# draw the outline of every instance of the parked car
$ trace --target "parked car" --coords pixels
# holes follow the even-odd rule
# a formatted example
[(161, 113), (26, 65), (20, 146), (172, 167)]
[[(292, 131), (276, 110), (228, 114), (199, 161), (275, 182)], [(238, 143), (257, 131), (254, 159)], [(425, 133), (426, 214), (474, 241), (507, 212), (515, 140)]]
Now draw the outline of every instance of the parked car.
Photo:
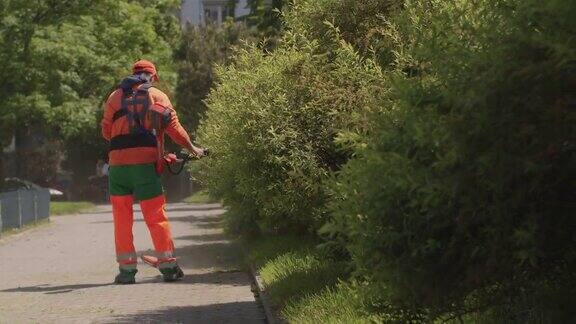
[[(1, 188), (3, 192), (22, 190), (42, 189), (45, 188), (29, 181), (13, 177), (5, 178)], [(64, 196), (63, 192), (56, 189), (50, 188), (46, 188), (49, 190), (51, 197), (55, 197)]]

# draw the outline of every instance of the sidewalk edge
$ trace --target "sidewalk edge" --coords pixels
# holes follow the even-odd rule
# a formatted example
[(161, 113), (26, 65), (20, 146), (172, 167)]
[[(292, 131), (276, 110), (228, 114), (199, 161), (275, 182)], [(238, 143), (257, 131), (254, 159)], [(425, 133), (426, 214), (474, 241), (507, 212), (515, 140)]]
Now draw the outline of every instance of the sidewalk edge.
[(257, 297), (262, 305), (263, 306), (267, 322), (267, 323), (272, 324), (283, 324), (288, 323), (281, 319), (278, 315), (274, 308), (270, 297), (266, 291), (266, 288), (262, 279), (255, 267), (252, 265), (250, 265), (250, 273), (252, 277), (254, 284), (254, 291), (257, 295)]

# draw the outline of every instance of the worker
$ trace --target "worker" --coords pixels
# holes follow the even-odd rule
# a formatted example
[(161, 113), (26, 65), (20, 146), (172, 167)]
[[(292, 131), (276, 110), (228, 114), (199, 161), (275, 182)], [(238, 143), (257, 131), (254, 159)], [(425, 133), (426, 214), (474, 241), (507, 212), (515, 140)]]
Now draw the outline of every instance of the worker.
[(155, 64), (146, 60), (139, 60), (133, 66), (133, 74), (124, 79), (119, 86), (108, 98), (105, 104), (103, 118), (101, 122), (102, 135), (109, 143), (109, 190), (113, 213), (116, 255), (119, 266), (119, 272), (114, 281), (118, 284), (134, 284), (137, 271), (137, 257), (133, 241), (133, 199), (139, 200), (143, 216), (151, 235), (158, 261), (158, 266), (165, 282), (181, 280), (184, 275), (175, 258), (171, 231), (165, 209), (166, 202), (160, 179), (160, 173), (163, 168), (164, 140), (165, 133), (177, 144), (188, 150), (192, 154), (201, 158), (204, 154), (204, 150), (193, 145), (188, 134), (180, 124), (175, 111), (167, 95), (152, 85), (159, 80)]

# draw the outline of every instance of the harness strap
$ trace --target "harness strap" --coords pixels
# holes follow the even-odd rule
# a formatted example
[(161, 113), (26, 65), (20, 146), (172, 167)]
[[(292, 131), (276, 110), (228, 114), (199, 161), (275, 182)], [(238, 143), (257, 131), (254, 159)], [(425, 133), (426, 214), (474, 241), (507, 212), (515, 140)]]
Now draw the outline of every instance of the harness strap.
[(118, 119), (127, 115), (128, 112), (127, 109), (120, 109), (116, 111), (113, 116), (113, 122), (114, 122)]
[[(121, 100), (121, 108), (113, 114), (113, 123), (122, 117), (127, 117), (129, 133), (115, 136), (110, 141), (110, 150), (118, 150), (131, 148), (148, 147), (158, 148), (158, 140), (153, 132), (145, 128), (144, 125), (150, 106), (149, 90), (152, 86), (152, 84), (142, 79), (133, 76), (125, 79), (120, 86), (123, 92)], [(136, 84), (141, 85), (136, 89), (131, 88)], [(138, 112), (137, 105), (141, 105), (142, 109)]]
[[(149, 82), (137, 77), (132, 76), (125, 79), (121, 84), (119, 88), (122, 89), (123, 93), (121, 101), (121, 106), (119, 110), (114, 113), (113, 122), (124, 116), (128, 116), (130, 129), (132, 130), (135, 123), (142, 128), (141, 121), (144, 120), (150, 105), (149, 90), (153, 85)], [(142, 105), (143, 109), (139, 112), (130, 110), (129, 106), (136, 107), (136, 105)], [(131, 88), (139, 83), (140, 87), (135, 90)]]
[[(148, 91), (143, 89), (138, 89), (131, 99), (128, 98), (129, 94), (124, 94), (122, 100), (122, 110), (125, 110), (125, 113), (128, 119), (130, 132), (138, 132), (142, 129), (144, 129), (143, 123), (146, 117), (147, 113), (149, 109), (150, 101), (148, 95)], [(136, 105), (140, 105), (139, 104), (143, 106), (142, 110), (138, 111), (136, 109)], [(129, 107), (134, 107), (132, 111)]]
[(131, 148), (150, 147), (156, 148), (158, 144), (157, 141), (156, 136), (149, 132), (145, 132), (138, 134), (128, 134), (120, 135), (113, 137), (110, 141), (110, 150), (118, 150)]

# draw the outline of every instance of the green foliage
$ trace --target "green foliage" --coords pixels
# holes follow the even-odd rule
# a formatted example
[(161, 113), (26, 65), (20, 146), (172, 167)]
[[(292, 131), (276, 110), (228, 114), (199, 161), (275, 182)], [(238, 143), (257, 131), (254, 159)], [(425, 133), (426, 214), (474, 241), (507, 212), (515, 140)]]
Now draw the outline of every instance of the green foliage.
[[(78, 179), (87, 179), (94, 165), (86, 162), (102, 156), (106, 149), (100, 135), (99, 124), (102, 100), (123, 75), (130, 74), (130, 65), (139, 58), (149, 58), (157, 63), (163, 82), (168, 86), (174, 83), (174, 76), (171, 72), (171, 45), (178, 35), (179, 25), (171, 13), (178, 1), (149, 1), (145, 3), (138, 1), (83, 1), (79, 0), (59, 1), (4, 1), (2, 8), (3, 18), (0, 22), (0, 41), (3, 45), (0, 51), (0, 57), (4, 63), (0, 68), (0, 91), (7, 104), (0, 108), (0, 123), (2, 127), (2, 139), (4, 143), (14, 135), (20, 140), (28, 140), (31, 132), (51, 143), (55, 142), (67, 152), (67, 166), (76, 172)], [(33, 168), (37, 163), (24, 158), (29, 151), (24, 152), (19, 145), (17, 149), (23, 164), (31, 163), (28, 167)], [(43, 174), (55, 174), (57, 163), (51, 165), (52, 170)], [(38, 143), (34, 143), (34, 149), (42, 150)], [(21, 172), (23, 176), (30, 178), (31, 174)], [(35, 177), (28, 179), (43, 183)], [(61, 154), (55, 153), (53, 159)]]
[(501, 0), (461, 1), (298, 0), (285, 16), (286, 32), (275, 51), (264, 54), (255, 46), (237, 54), (232, 65), (218, 70), (220, 84), (208, 97), (208, 120), (201, 128), (201, 137), (216, 153), (204, 166), (209, 191), (222, 198), (229, 207), (228, 222), (239, 231), (304, 232), (317, 230), (347, 249), (358, 277), (370, 283), (376, 293), (372, 305), (383, 313), (393, 308), (412, 319), (475, 318), (480, 313), (498, 321), (528, 322), (540, 318), (556, 322), (569, 322), (576, 289), (573, 274), (576, 267), (575, 208), (576, 156), (574, 97), (576, 63), (576, 6), (573, 1)]
[(284, 254), (296, 251), (311, 251), (318, 242), (317, 238), (314, 236), (299, 236), (283, 235), (281, 236), (260, 236), (248, 238), (245, 238), (243, 243), (247, 249), (247, 258), (251, 265), (260, 268), (272, 260)]
[(95, 207), (94, 203), (86, 202), (50, 202), (50, 216), (63, 215), (69, 215), (73, 214), (84, 213), (92, 211)]
[(329, 262), (312, 254), (304, 252), (302, 253), (291, 252), (282, 255), (264, 265), (260, 271), (260, 273), (273, 300), (278, 305), (282, 307), (285, 301), (297, 294), (302, 294), (304, 290), (308, 293), (316, 292), (337, 281), (338, 277), (342, 275), (342, 265)]
[(279, 36), (282, 28), (281, 14), (280, 14), (284, 7), (288, 2), (288, 0), (274, 0), (270, 1), (260, 0), (248, 0), (248, 6), (251, 11), (247, 21), (250, 26), (255, 26), (262, 35), (267, 38)]
[[(227, 66), (233, 61), (235, 52), (249, 44), (261, 42), (258, 47), (268, 50), (272, 48), (280, 33), (281, 26), (279, 10), (282, 9), (284, 1), (274, 0), (271, 6), (259, 1), (249, 1), (251, 13), (244, 21), (236, 22), (231, 19), (226, 20), (222, 25), (210, 24), (203, 26), (190, 26), (184, 31), (174, 56), (178, 67), (178, 81), (175, 95), (181, 121), (192, 133), (196, 132), (201, 122), (205, 117), (207, 109), (205, 101), (210, 91), (218, 81), (215, 71), (215, 66)], [(235, 1), (231, 0), (228, 4), (233, 12), (236, 5)]]
[[(169, 90), (175, 83), (175, 74), (173, 70), (171, 44), (179, 31), (179, 26), (168, 13), (161, 11), (154, 5), (144, 6), (138, 3), (118, 2), (113, 5), (115, 10), (97, 15), (84, 17), (73, 25), (64, 26), (53, 38), (49, 37), (50, 54), (60, 59), (64, 58), (63, 53), (70, 53), (65, 71), (52, 71), (57, 75), (69, 75), (71, 79), (62, 79), (56, 84), (72, 83), (71, 87), (77, 92), (76, 99), (72, 98), (69, 102), (52, 109), (55, 113), (59, 111), (59, 120), (51, 124), (62, 127), (60, 133), (64, 135), (67, 154), (66, 165), (76, 171), (76, 176), (81, 179), (87, 178), (93, 170), (92, 166), (84, 162), (88, 158), (94, 161), (102, 157), (107, 150), (106, 144), (101, 138), (99, 124), (102, 112), (101, 105), (106, 96), (121, 78), (131, 73), (131, 63), (140, 58), (145, 58), (153, 61), (157, 66), (161, 80), (160, 88)], [(87, 165), (87, 168), (81, 168), (82, 165)]]
[[(339, 1), (329, 0), (319, 0), (317, 1), (294, 1), (292, 8), (285, 13), (285, 24), (292, 33), (305, 36), (306, 38), (318, 40), (321, 45), (338, 43), (342, 40), (353, 46), (359, 52), (363, 55), (380, 46), (374, 40), (379, 34), (388, 13), (404, 1), (398, 0), (343, 0)], [(335, 37), (335, 28), (338, 32), (338, 37)]]
[(215, 81), (214, 69), (216, 65), (227, 65), (234, 52), (234, 46), (240, 45), (240, 41), (248, 41), (251, 37), (247, 28), (242, 24), (237, 24), (231, 21), (227, 21), (221, 26), (211, 25), (196, 27), (189, 27), (184, 31), (179, 45), (174, 55), (178, 65), (178, 81), (175, 96), (179, 117), (188, 130), (195, 133), (206, 112), (205, 100)]
[(374, 306), (380, 302), (368, 283), (354, 280), (343, 281), (350, 278), (349, 267), (342, 261), (332, 259), (321, 250), (316, 247), (319, 241), (316, 237), (275, 235), (253, 238), (245, 241), (244, 245), (248, 253), (248, 261), (256, 268), (265, 284), (266, 290), (282, 318), (291, 323), (405, 323), (411, 320), (415, 321), (421, 318), (393, 308), (389, 305), (382, 306), (380, 311), (375, 311)]
[(198, 191), (189, 197), (185, 199), (184, 198), (184, 202), (192, 204), (199, 204), (216, 203), (219, 201), (217, 200), (212, 198), (205, 190), (200, 190), (202, 191)]
[(248, 251), (248, 260), (258, 271), (275, 306), (281, 309), (287, 305), (301, 299), (306, 295), (318, 293), (330, 286), (334, 286), (340, 278), (345, 277), (347, 268), (344, 264), (326, 259), (315, 247), (317, 241), (314, 237), (291, 236), (264, 236), (245, 241), (244, 245)]
[[(574, 282), (557, 280), (574, 269), (575, 240), (571, 229), (576, 225), (573, 216), (575, 198), (572, 189), (576, 175), (574, 141), (576, 115), (572, 108), (576, 52), (574, 15), (576, 7), (571, 1), (487, 1), (476, 2), (448, 1), (409, 2), (384, 25), (382, 37), (394, 44), (394, 60), (385, 73), (390, 79), (390, 101), (382, 112), (374, 116), (373, 132), (359, 140), (367, 145), (357, 150), (357, 157), (346, 165), (334, 185), (335, 198), (331, 209), (335, 219), (327, 230), (342, 234), (359, 272), (380, 287), (386, 298), (406, 307), (430, 309), (432, 317), (447, 310), (463, 313), (507, 302), (514, 304), (514, 295), (538, 295), (547, 287), (549, 292), (566, 285), (574, 288)], [(523, 319), (519, 314), (507, 313), (508, 318)], [(573, 297), (575, 292), (571, 287), (563, 290)]]
[[(49, 0), (30, 2), (3, 0), (0, 4), (0, 13), (2, 18), (0, 22), (0, 58), (3, 63), (0, 69), (0, 94), (8, 104), (0, 107), (0, 119), (3, 123), (1, 143), (5, 145), (15, 129), (17, 119), (22, 111), (23, 116), (30, 112), (35, 112), (36, 108), (43, 110), (47, 106), (42, 102), (46, 100), (41, 93), (34, 93), (34, 84), (38, 75), (31, 66), (34, 58), (33, 43), (34, 36), (39, 29), (60, 25), (92, 8), (91, 1), (82, 0), (54, 1)], [(11, 106), (13, 97), (17, 103)], [(35, 116), (42, 115), (41, 111)], [(47, 65), (45, 60), (42, 64)], [(24, 97), (32, 96), (28, 99)]]
[(326, 213), (325, 206), (327, 197), (323, 184), (346, 158), (346, 153), (337, 148), (333, 140), (340, 129), (349, 123), (355, 109), (366, 104), (370, 92), (377, 89), (378, 69), (369, 64), (365, 64), (347, 47), (334, 52), (334, 60), (325, 55), (316, 55), (317, 48), (313, 42), (306, 47), (290, 43), (266, 56), (255, 46), (238, 54), (233, 65), (219, 70), (221, 84), (209, 97), (208, 122), (203, 125), (201, 139), (217, 153), (206, 164), (208, 177), (206, 179), (210, 192), (224, 199), (233, 218), (239, 219), (239, 226), (249, 226), (256, 222), (261, 230), (267, 231), (300, 233), (309, 230), (315, 231), (325, 220)]
[(423, 322), (423, 317), (410, 314), (398, 309), (394, 309), (389, 306), (383, 307), (384, 310), (375, 310), (373, 305), (378, 304), (378, 299), (371, 296), (371, 289), (368, 283), (362, 283), (352, 280), (348, 282), (340, 281), (338, 284), (330, 286), (320, 291), (306, 294), (298, 298), (291, 300), (281, 312), (283, 317), (290, 323), (340, 323), (344, 324), (353, 323), (419, 323)]

